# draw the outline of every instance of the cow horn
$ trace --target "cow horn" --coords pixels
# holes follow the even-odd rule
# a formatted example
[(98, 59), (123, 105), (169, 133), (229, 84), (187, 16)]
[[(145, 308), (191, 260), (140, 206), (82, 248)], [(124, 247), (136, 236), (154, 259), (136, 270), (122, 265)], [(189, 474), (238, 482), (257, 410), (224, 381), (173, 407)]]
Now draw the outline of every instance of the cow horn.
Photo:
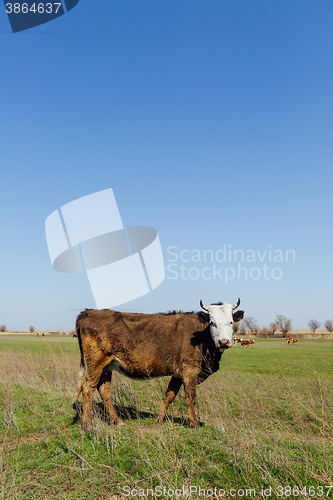
[(238, 302), (232, 306), (232, 308), (233, 310), (239, 307), (240, 303), (240, 298), (238, 298)]
[(200, 304), (201, 308), (207, 311), (208, 311), (208, 309), (202, 302), (202, 300), (200, 300)]

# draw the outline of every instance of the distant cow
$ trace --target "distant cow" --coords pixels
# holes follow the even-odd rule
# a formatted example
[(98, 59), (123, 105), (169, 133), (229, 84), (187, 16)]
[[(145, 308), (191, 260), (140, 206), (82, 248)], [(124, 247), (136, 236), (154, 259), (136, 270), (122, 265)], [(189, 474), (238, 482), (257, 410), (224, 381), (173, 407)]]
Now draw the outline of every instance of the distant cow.
[(169, 404), (173, 401), (182, 385), (184, 386), (190, 426), (194, 428), (198, 426), (194, 409), (194, 402), (196, 394), (196, 386), (202, 382), (219, 369), (219, 363), (224, 350), (232, 346), (233, 323), (241, 320), (244, 315), (243, 311), (232, 312), (241, 304), (239, 298), (237, 303), (233, 305), (220, 302), (206, 307), (200, 300), (200, 305), (205, 311), (186, 313), (179, 312), (151, 314), (123, 313), (111, 310), (96, 310), (88, 309), (80, 313), (76, 322), (76, 329), (81, 355), (80, 379), (75, 397), (74, 403), (82, 390), (83, 404), (82, 424), (85, 429), (90, 425), (93, 394), (97, 388), (112, 422), (117, 424), (121, 422), (113, 406), (110, 393), (112, 371), (116, 370), (121, 374), (134, 379), (148, 379), (152, 377), (171, 376), (164, 403), (158, 416), (158, 422), (163, 423)]
[(288, 344), (296, 344), (294, 343), (299, 342), (299, 340), (294, 338), (287, 338), (286, 340)]
[(237, 344), (242, 342), (242, 339), (240, 338), (234, 338), (234, 345), (238, 345)]
[(241, 339), (241, 347), (246, 347), (246, 346), (250, 347), (251, 344), (255, 344), (255, 341), (253, 340)]

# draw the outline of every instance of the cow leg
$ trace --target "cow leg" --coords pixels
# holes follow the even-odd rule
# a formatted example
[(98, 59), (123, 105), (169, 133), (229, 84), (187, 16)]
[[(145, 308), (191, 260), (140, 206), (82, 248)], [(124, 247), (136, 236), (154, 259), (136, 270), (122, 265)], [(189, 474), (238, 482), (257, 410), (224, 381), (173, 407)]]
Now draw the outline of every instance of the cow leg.
[(92, 390), (86, 376), (83, 382), (81, 390), (82, 392), (83, 415), (82, 418), (82, 428), (86, 430), (87, 429), (91, 426), (91, 412), (93, 396), (95, 389)]
[(192, 379), (184, 379), (184, 385), (186, 402), (188, 407), (189, 423), (190, 427), (194, 428), (198, 428), (198, 424), (195, 413), (194, 407), (194, 403), (196, 395), (196, 379), (190, 378)]
[(111, 394), (111, 387), (112, 371), (108, 372), (104, 372), (99, 380), (97, 388), (102, 399), (105, 407), (110, 417), (111, 423), (117, 425), (122, 423), (112, 403)]
[(172, 377), (169, 383), (166, 393), (166, 395), (162, 408), (159, 413), (157, 420), (158, 424), (163, 424), (169, 405), (172, 403), (178, 393), (180, 388), (182, 384), (183, 383), (181, 378), (177, 377)]
[(90, 375), (87, 370), (82, 386), (83, 413), (82, 420), (82, 427), (87, 430), (91, 425), (91, 413), (93, 397), (95, 391), (98, 385), (100, 379), (103, 372), (104, 366), (100, 366), (96, 365), (93, 369), (89, 369)]

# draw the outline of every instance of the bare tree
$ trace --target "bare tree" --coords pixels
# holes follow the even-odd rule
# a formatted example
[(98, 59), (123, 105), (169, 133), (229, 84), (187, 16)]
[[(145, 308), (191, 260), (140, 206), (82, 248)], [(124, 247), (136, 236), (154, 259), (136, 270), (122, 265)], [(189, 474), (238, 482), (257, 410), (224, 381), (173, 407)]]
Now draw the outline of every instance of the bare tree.
[(273, 335), (274, 335), (275, 332), (280, 328), (280, 324), (278, 320), (276, 318), (274, 321), (270, 323), (269, 328), (269, 333)]
[(33, 333), (35, 330), (34, 326), (30, 326), (29, 329), (30, 333)]
[(233, 334), (234, 336), (238, 334), (240, 327), (241, 321), (237, 322), (233, 322)]
[(0, 332), (6, 332), (7, 330), (7, 329), (6, 325), (1, 325), (0, 328)]
[(257, 331), (258, 333), (259, 328), (258, 324), (257, 324), (255, 319), (252, 317), (247, 317), (243, 319), (243, 322), (246, 329), (250, 330), (251, 334), (256, 335)]
[(291, 319), (287, 319), (285, 316), (281, 315), (277, 315), (275, 320), (278, 324), (278, 328), (276, 329), (280, 329), (282, 331), (283, 335), (283, 337), (286, 337), (288, 333), (291, 329), (292, 325), (292, 321)]
[(324, 326), (327, 331), (331, 334), (332, 334), (333, 330), (333, 321), (328, 319), (324, 322)]
[(319, 321), (311, 319), (310, 321), (309, 319), (308, 326), (310, 330), (311, 330), (313, 334), (315, 334), (317, 329), (321, 326), (321, 323)]
[(245, 330), (246, 328), (243, 320), (239, 322), (237, 333), (239, 335), (245, 335)]

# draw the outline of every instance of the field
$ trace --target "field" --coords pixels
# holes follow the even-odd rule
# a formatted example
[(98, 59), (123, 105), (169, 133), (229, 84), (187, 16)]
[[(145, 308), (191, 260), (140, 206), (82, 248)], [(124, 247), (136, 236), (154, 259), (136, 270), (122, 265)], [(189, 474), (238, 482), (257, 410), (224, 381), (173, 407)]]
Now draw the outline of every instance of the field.
[(259, 339), (249, 348), (234, 347), (223, 354), (219, 371), (198, 388), (196, 412), (200, 422), (199, 430), (191, 430), (187, 424), (187, 411), (182, 390), (170, 408), (165, 426), (157, 427), (155, 421), (169, 379), (132, 382), (115, 374), (113, 381), (113, 392), (115, 405), (124, 422), (122, 427), (110, 427), (97, 393), (95, 399), (93, 429), (85, 434), (80, 427), (81, 403), (71, 408), (71, 400), (76, 384), (79, 361), (78, 340), (67, 336), (51, 336), (42, 337), (0, 334), (0, 494), (2, 499), (73, 499), (80, 500), (111, 499), (147, 497), (147, 490), (157, 487), (156, 496), (166, 488), (165, 497), (176, 498), (172, 490), (180, 489), (183, 498), (262, 498), (261, 490), (266, 488), (267, 498), (333, 498), (333, 489), (324, 488), (333, 484), (333, 340), (302, 340), (296, 345), (286, 346), (284, 339)]

